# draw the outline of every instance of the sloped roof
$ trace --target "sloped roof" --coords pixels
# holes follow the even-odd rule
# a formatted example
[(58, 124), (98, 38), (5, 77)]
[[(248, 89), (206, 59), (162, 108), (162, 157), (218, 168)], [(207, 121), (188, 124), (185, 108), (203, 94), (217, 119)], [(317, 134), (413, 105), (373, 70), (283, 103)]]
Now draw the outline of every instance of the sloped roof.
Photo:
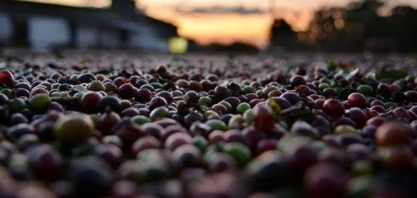
[(177, 35), (177, 27), (172, 24), (158, 20), (148, 16), (144, 16), (143, 18), (143, 22), (158, 29), (159, 34), (164, 37), (170, 37), (176, 35)]

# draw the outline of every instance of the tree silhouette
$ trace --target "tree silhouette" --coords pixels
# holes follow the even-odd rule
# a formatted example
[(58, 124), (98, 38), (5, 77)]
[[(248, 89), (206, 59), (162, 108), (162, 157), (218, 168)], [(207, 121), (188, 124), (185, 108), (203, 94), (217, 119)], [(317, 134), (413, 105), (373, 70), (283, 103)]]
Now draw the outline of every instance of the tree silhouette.
[(359, 50), (364, 49), (366, 40), (380, 37), (378, 29), (383, 24), (380, 24), (382, 18), (378, 14), (378, 10), (385, 4), (381, 1), (377, 0), (364, 0), (360, 2), (356, 2), (349, 4), (348, 9), (345, 16), (345, 25), (347, 33), (348, 39), (350, 41), (357, 41), (351, 46), (353, 50)]
[(312, 44), (316, 49), (334, 51), (358, 51), (367, 50), (381, 52), (391, 51), (395, 50), (405, 52), (417, 50), (417, 39), (415, 35), (417, 35), (417, 11), (409, 6), (399, 6), (392, 8), (390, 16), (379, 16), (379, 10), (384, 7), (384, 2), (380, 0), (363, 0), (351, 3), (345, 8), (335, 7), (323, 8), (315, 12), (307, 31), (303, 33), (305, 40)]
[(417, 10), (414, 9), (408, 6), (398, 6), (393, 8), (391, 12), (391, 16), (387, 20), (387, 24), (390, 28), (387, 31), (388, 36), (395, 39), (400, 51), (405, 51), (403, 52), (411, 51), (415, 51), (417, 48), (417, 37), (416, 39), (417, 31)]
[(308, 30), (306, 34), (308, 42), (316, 44), (320, 49), (327, 50), (334, 50), (338, 47), (335, 44), (337, 40), (343, 39), (345, 33), (342, 29), (345, 25), (343, 18), (345, 14), (346, 10), (342, 8), (323, 8), (315, 13), (309, 25)]
[(277, 46), (290, 47), (291, 43), (295, 42), (294, 41), (297, 37), (296, 33), (292, 28), (289, 23), (288, 23), (283, 19), (275, 19), (270, 29), (270, 44), (273, 46)]
[(274, 38), (279, 35), (286, 36), (295, 34), (292, 28), (289, 23), (288, 23), (283, 19), (275, 19), (273, 23), (270, 32), (271, 30), (271, 37)]

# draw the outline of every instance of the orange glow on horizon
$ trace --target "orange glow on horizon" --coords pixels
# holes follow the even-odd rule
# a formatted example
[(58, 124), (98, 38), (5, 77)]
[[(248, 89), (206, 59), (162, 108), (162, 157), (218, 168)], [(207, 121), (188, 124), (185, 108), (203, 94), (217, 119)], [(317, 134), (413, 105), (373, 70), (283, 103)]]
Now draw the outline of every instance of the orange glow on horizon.
[[(186, 14), (176, 13), (169, 9), (162, 11), (159, 9), (148, 9), (146, 13), (151, 16), (174, 24), (178, 27), (178, 34), (185, 37), (190, 38), (201, 44), (219, 43), (228, 44), (235, 42), (242, 42), (252, 44), (262, 48), (267, 46), (269, 42), (269, 33), (271, 25), (273, 22), (273, 16), (267, 13), (261, 14), (249, 14), (245, 15), (233, 14)], [(308, 12), (307, 13), (297, 14), (287, 13), (277, 14), (274, 16), (278, 18), (280, 17), (286, 19), (293, 27), (294, 31), (301, 31), (306, 29), (311, 16)]]
[(228, 14), (223, 16), (213, 15), (206, 15), (193, 17), (181, 18), (178, 23), (179, 28), (178, 33), (183, 36), (195, 39), (202, 44), (206, 44), (212, 42), (227, 43), (236, 42), (238, 41), (253, 44), (259, 47), (265, 47), (268, 42), (268, 36), (269, 28), (272, 23), (272, 18), (268, 15), (250, 15), (243, 18), (243, 17), (236, 15)]
[[(314, 1), (308, 0), (287, 1), (281, 0), (275, 0), (275, 12), (274, 17), (266, 12), (268, 10), (269, 0), (238, 0), (216, 1), (175, 0), (174, 0), (135, 0), (139, 9), (143, 9), (146, 14), (160, 20), (171, 23), (177, 26), (179, 35), (194, 39), (200, 44), (219, 43), (227, 44), (234, 42), (243, 42), (252, 44), (260, 47), (264, 47), (268, 45), (269, 30), (274, 18), (282, 18), (288, 21), (292, 26), (295, 31), (302, 31), (306, 29), (314, 11), (323, 6), (343, 6), (355, 0), (318, 0)], [(175, 11), (176, 8), (197, 8), (211, 8), (215, 7), (230, 8), (243, 7), (247, 9), (256, 9), (261, 11), (261, 13), (252, 14), (224, 13), (220, 14), (206, 13), (187, 14)], [(74, 6), (105, 7), (110, 6), (111, 0), (22, 0), (26, 1), (52, 3)], [(398, 4), (405, 4), (417, 6), (417, 0), (394, 0), (386, 2), (389, 7)]]

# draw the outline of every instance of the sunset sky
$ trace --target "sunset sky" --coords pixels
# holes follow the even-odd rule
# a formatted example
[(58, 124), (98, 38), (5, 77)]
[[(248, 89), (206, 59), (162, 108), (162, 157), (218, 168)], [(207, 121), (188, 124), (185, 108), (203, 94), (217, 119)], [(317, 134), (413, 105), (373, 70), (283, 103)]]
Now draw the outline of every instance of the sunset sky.
[[(135, 0), (138, 8), (143, 9), (148, 15), (174, 24), (178, 26), (178, 30), (180, 35), (194, 39), (198, 42), (204, 44), (215, 42), (228, 43), (239, 41), (250, 43), (262, 47), (267, 45), (268, 41), (268, 31), (273, 19), (272, 15), (268, 11), (271, 0), (218, 0), (214, 1), (192, 0)], [(307, 27), (313, 11), (323, 6), (344, 6), (353, 0), (275, 0), (273, 4), (275, 9), (274, 16), (283, 18), (290, 22), (294, 29), (298, 31), (303, 30)], [(67, 5), (80, 6), (105, 7), (109, 5), (110, 0), (29, 0), (31, 1), (63, 4)], [(410, 4), (417, 7), (417, 0), (386, 0), (387, 4), (391, 5), (398, 4)]]

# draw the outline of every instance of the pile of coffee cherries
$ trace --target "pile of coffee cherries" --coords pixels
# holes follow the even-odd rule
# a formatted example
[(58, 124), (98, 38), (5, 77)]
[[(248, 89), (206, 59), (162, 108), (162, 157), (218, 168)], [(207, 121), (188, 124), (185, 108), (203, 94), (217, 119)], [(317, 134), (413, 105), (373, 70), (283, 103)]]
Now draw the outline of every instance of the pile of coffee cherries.
[(187, 198), (213, 197), (236, 198), (250, 197), (311, 198), (408, 198), (417, 197), (417, 80), (412, 72), (417, 65), (414, 58), (406, 57), (368, 57), (344, 55), (336, 58), (329, 56), (313, 59), (304, 54), (300, 60), (295, 56), (282, 57), (273, 55), (238, 55), (234, 56), (212, 55), (186, 55), (182, 56), (118, 53), (93, 53), (88, 59), (86, 54), (67, 54), (62, 57), (52, 58), (41, 55), (24, 56), (17, 59), (0, 59), (0, 189), (0, 197), (33, 198), (105, 197), (126, 198), (146, 197)]

